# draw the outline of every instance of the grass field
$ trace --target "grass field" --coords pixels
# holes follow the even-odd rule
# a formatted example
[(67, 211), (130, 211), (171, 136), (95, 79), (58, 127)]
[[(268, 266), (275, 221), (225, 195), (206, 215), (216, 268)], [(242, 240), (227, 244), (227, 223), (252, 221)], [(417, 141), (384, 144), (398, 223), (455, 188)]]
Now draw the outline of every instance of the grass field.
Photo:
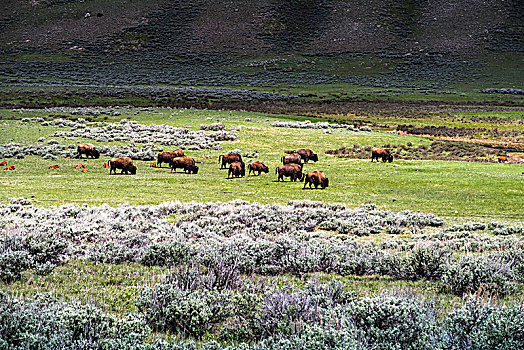
[[(304, 199), (346, 203), (350, 206), (371, 202), (384, 209), (399, 210), (407, 209), (433, 213), (446, 217), (454, 217), (460, 220), (488, 220), (495, 217), (504, 221), (521, 221), (524, 216), (524, 166), (516, 164), (499, 164), (435, 161), (412, 161), (400, 160), (393, 163), (372, 163), (367, 159), (340, 159), (324, 154), (326, 150), (352, 145), (380, 147), (385, 144), (429, 144), (429, 139), (375, 132), (359, 132), (335, 130), (330, 134), (318, 129), (275, 128), (269, 124), (276, 120), (301, 119), (244, 112), (155, 109), (151, 111), (124, 110), (122, 116), (108, 117), (106, 121), (117, 121), (125, 117), (143, 124), (164, 124), (198, 130), (199, 125), (219, 121), (225, 124), (227, 130), (238, 130), (239, 141), (222, 143), (222, 151), (204, 150), (185, 152), (201, 163), (198, 175), (173, 174), (166, 168), (150, 168), (147, 161), (137, 161), (138, 171), (137, 176), (110, 176), (102, 164), (106, 159), (81, 161), (87, 164), (89, 173), (82, 173), (73, 167), (80, 160), (70, 159), (47, 160), (37, 156), (29, 156), (24, 159), (10, 159), (8, 163), (16, 166), (16, 171), (0, 173), (3, 190), (0, 194), (0, 201), (7, 202), (10, 197), (30, 197), (38, 206), (49, 206), (67, 203), (83, 203), (95, 205), (110, 203), (153, 204), (171, 200), (190, 201), (229, 201), (237, 198), (264, 203), (285, 203), (289, 200)], [(301, 183), (277, 183), (274, 171), (284, 151), (303, 147), (315, 150), (320, 156), (319, 162), (305, 165), (306, 171), (323, 170), (330, 179), (330, 187), (325, 190), (302, 190)], [(47, 137), (60, 128), (42, 125), (36, 122), (22, 123), (18, 120), (6, 120), (12, 117), (45, 116), (49, 114), (42, 110), (22, 113), (5, 110), (0, 144), (15, 142), (32, 145), (40, 137)], [(260, 160), (270, 166), (270, 173), (238, 179), (227, 179), (227, 170), (218, 170), (217, 157), (231, 149), (240, 149), (244, 152), (258, 152)], [(94, 141), (86, 139), (60, 140), (64, 144)], [(49, 170), (48, 165), (59, 164), (59, 169)], [(98, 116), (96, 121), (107, 118)]]

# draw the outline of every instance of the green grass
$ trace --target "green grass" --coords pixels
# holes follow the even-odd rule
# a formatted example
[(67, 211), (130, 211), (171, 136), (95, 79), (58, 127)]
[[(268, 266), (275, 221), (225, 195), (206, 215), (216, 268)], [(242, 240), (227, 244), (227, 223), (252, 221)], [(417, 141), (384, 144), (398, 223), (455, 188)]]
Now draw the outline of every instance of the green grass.
[[(135, 301), (141, 290), (146, 286), (152, 286), (162, 281), (169, 272), (168, 268), (152, 267), (146, 267), (137, 263), (111, 264), (100, 263), (96, 264), (83, 260), (72, 260), (63, 265), (58, 267), (51, 273), (45, 276), (38, 275), (30, 270), (24, 272), (21, 280), (8, 284), (0, 283), (0, 291), (23, 297), (32, 297), (39, 293), (47, 293), (67, 302), (77, 300), (84, 302), (94, 302), (106, 311), (115, 314), (123, 314), (136, 311)], [(300, 277), (287, 274), (275, 276), (249, 276), (255, 278), (271, 281), (270, 285), (281, 286), (295, 286), (302, 289), (309, 280), (316, 280), (322, 283), (329, 283), (334, 280), (340, 280), (344, 285), (346, 290), (355, 292), (361, 296), (371, 296), (380, 294), (386, 291), (407, 290), (415, 294), (433, 298), (445, 309), (454, 304), (461, 303), (461, 299), (447, 292), (439, 282), (423, 281), (405, 281), (383, 276), (356, 276), (352, 275), (342, 276), (333, 274), (317, 273), (310, 273)], [(519, 288), (517, 292), (497, 300), (500, 302), (510, 302), (522, 299), (523, 288)]]
[[(107, 118), (114, 122), (125, 117), (143, 123), (167, 124), (177, 126), (191, 126), (190, 130), (197, 130), (200, 124), (222, 121), (229, 130), (235, 130), (242, 124), (238, 142), (222, 142), (224, 151), (205, 150), (185, 152), (200, 162), (200, 170), (198, 175), (173, 174), (166, 168), (149, 168), (149, 162), (137, 161), (138, 171), (136, 176), (109, 176), (102, 163), (108, 159), (91, 160), (61, 159), (53, 162), (36, 156), (8, 160), (17, 167), (14, 172), (0, 171), (0, 202), (7, 202), (10, 197), (31, 197), (36, 205), (49, 206), (67, 203), (85, 203), (95, 205), (106, 203), (113, 205), (124, 203), (139, 204), (155, 204), (171, 200), (208, 202), (241, 199), (266, 203), (285, 203), (289, 200), (301, 200), (305, 199), (345, 203), (351, 207), (368, 202), (373, 202), (383, 209), (431, 212), (455, 220), (496, 220), (521, 222), (524, 215), (524, 166), (515, 164), (495, 164), (439, 161), (396, 161), (392, 163), (372, 163), (367, 159), (343, 159), (325, 155), (326, 150), (357, 144), (364, 146), (381, 146), (385, 144), (428, 144), (430, 140), (413, 137), (371, 132), (334, 131), (331, 135), (321, 130), (309, 130), (271, 127), (272, 120), (284, 120), (288, 117), (244, 112), (157, 109), (153, 111)], [(284, 150), (302, 148), (311, 148), (320, 154), (320, 162), (305, 165), (306, 171), (323, 170), (330, 179), (330, 187), (325, 190), (302, 190), (302, 183), (277, 183), (274, 171)], [(227, 179), (227, 170), (220, 170), (216, 159), (221, 154), (236, 147), (248, 152), (257, 151), (260, 157), (270, 168), (270, 174), (240, 179)], [(0, 137), (0, 144), (15, 141), (22, 143), (34, 143), (41, 135), (46, 137), (58, 128), (41, 126), (37, 123), (22, 124), (18, 121), (4, 120), (2, 124), (5, 131)], [(44, 111), (20, 113), (5, 110), (1, 114), (7, 117), (40, 116)], [(88, 164), (89, 173), (83, 173), (72, 166), (80, 162)], [(66, 144), (87, 141), (100, 144), (86, 139), (62, 140)], [(59, 169), (49, 170), (48, 165), (59, 164)]]
[(51, 274), (44, 276), (38, 275), (29, 270), (25, 271), (21, 280), (8, 284), (0, 283), (0, 290), (24, 297), (30, 297), (40, 293), (48, 293), (65, 301), (79, 300), (83, 302), (95, 302), (109, 312), (114, 313), (123, 313), (136, 311), (135, 301), (141, 289), (147, 285), (153, 285), (162, 274), (166, 272), (166, 268), (148, 267), (135, 263), (127, 263), (115, 265), (111, 264), (95, 264), (82, 260), (73, 260), (64, 265), (57, 267)]

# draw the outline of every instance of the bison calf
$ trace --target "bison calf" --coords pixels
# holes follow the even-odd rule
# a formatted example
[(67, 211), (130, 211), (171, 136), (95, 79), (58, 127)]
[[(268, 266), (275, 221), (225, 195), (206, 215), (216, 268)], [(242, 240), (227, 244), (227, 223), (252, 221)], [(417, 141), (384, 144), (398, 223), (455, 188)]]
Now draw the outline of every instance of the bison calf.
[(305, 189), (307, 184), (309, 184), (309, 188), (311, 188), (311, 185), (314, 185), (316, 190), (320, 184), (322, 189), (325, 189), (329, 184), (329, 180), (322, 171), (313, 171), (305, 175), (304, 181), (304, 185), (303, 189)]

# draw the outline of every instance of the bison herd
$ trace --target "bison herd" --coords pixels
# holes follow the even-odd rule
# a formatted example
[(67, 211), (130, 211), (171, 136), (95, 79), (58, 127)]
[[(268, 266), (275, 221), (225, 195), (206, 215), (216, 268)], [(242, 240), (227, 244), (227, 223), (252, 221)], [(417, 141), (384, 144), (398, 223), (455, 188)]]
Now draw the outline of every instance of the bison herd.
[[(274, 169), (277, 176), (277, 182), (284, 182), (285, 177), (289, 178), (292, 183), (297, 181), (304, 182), (304, 190), (309, 184), (309, 188), (313, 187), (324, 189), (329, 186), (329, 180), (326, 176), (323, 171), (314, 171), (306, 173), (303, 170), (304, 165), (311, 161), (318, 162), (318, 155), (310, 149), (300, 149), (293, 151), (285, 151), (290, 154), (281, 157), (282, 164)], [(183, 169), (186, 174), (197, 174), (199, 169), (194, 159), (185, 155), (183, 149), (176, 149), (175, 151), (158, 153), (156, 163), (151, 163), (150, 167), (161, 168), (163, 163), (169, 164), (170, 171), (176, 173), (177, 169)], [(238, 178), (246, 176), (246, 166), (240, 153), (229, 152), (218, 157), (218, 162), (220, 165), (220, 169), (228, 169), (228, 174), (227, 178)], [(110, 169), (109, 174), (117, 174), (117, 169), (121, 170), (120, 174), (127, 174), (135, 175), (137, 171), (137, 167), (133, 164), (133, 160), (128, 157), (118, 157), (110, 159), (107, 163), (104, 163), (104, 167)], [(92, 144), (79, 144), (77, 148), (78, 158), (82, 158), (84, 154), (86, 159), (90, 157), (97, 160), (100, 156), (100, 152)], [(372, 151), (371, 161), (393, 162), (393, 157), (389, 149), (379, 148)], [(261, 161), (255, 161), (248, 164), (248, 176), (259, 176), (263, 173), (269, 173), (269, 168)], [(74, 165), (75, 168), (82, 168), (82, 171), (87, 172), (85, 164)], [(3, 170), (11, 170), (15, 167), (12, 166)], [(58, 168), (58, 165), (49, 167), (50, 169)], [(0, 165), (7, 165), (7, 162), (3, 161)]]
[[(277, 182), (283, 182), (285, 177), (289, 177), (291, 182), (301, 181), (305, 181), (304, 189), (308, 183), (310, 188), (313, 184), (317, 189), (319, 185), (323, 189), (327, 187), (329, 182), (323, 171), (315, 171), (305, 174), (303, 171), (303, 166), (310, 161), (318, 162), (318, 155), (309, 149), (299, 149), (286, 156), (281, 157), (282, 165), (275, 168), (275, 174), (277, 174)], [(230, 153), (219, 156), (218, 161), (220, 165), (220, 169), (228, 169), (228, 178), (239, 177), (245, 176), (245, 164), (242, 159), (242, 156), (238, 153)], [(269, 168), (262, 161), (256, 161), (248, 164), (248, 176), (252, 174), (259, 177), (262, 173), (269, 173)], [(229, 169), (227, 166), (229, 163)]]

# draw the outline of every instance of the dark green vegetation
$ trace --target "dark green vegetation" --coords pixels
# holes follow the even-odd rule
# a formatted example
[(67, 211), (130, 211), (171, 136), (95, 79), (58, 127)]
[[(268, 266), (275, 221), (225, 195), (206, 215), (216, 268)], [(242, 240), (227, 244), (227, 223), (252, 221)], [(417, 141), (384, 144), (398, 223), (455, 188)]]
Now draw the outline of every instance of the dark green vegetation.
[[(522, 95), (481, 92), (487, 88), (522, 88), (523, 32), (522, 4), (518, 1), (490, 2), (368, 1), (312, 0), (275, 1), (266, 0), (253, 3), (237, 0), (226, 3), (210, 0), (168, 2), (164, 0), (145, 1), (38, 1), (10, 0), (2, 3), (0, 14), (0, 99), (3, 106), (83, 105), (100, 103), (122, 105), (136, 97), (133, 104), (209, 107), (216, 99), (163, 98), (152, 92), (148, 96), (128, 90), (128, 86), (206, 86), (253, 87), (267, 91), (302, 94), (305, 100), (331, 100), (347, 102), (373, 99), (519, 102)], [(55, 93), (54, 88), (65, 87), (114, 87), (109, 97), (103, 90)], [(231, 101), (220, 101), (220, 104), (235, 108)], [(38, 90), (38, 96), (33, 96), (34, 88)], [(95, 100), (85, 95), (95, 95)]]

